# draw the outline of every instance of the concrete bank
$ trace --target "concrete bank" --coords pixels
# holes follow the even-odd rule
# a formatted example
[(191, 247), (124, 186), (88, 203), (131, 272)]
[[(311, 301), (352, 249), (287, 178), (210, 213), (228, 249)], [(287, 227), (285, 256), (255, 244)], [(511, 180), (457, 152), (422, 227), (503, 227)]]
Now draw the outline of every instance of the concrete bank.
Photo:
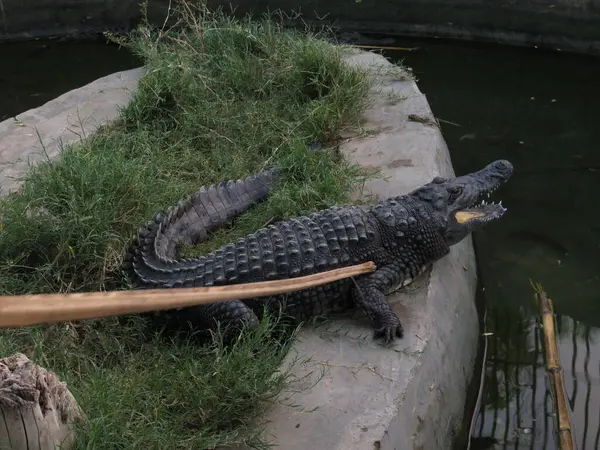
[[(357, 317), (331, 321), (316, 329), (305, 327), (284, 365), (298, 358), (300, 363), (294, 365), (295, 380), (283, 394), (281, 401), (267, 414), (269, 439), (285, 450), (316, 449), (447, 450), (454, 435), (460, 429), (467, 386), (471, 378), (477, 347), (478, 323), (474, 300), (476, 275), (473, 247), (470, 238), (453, 247), (449, 255), (434, 265), (431, 271), (390, 299), (404, 326), (405, 335), (392, 349), (383, 347), (372, 339), (372, 324)], [(365, 115), (362, 134), (349, 138), (340, 148), (347, 158), (362, 165), (380, 168), (387, 179), (370, 182), (365, 189), (377, 198), (402, 194), (440, 175), (453, 175), (449, 152), (439, 130), (431, 120), (433, 116), (426, 99), (413, 81), (404, 81), (403, 73), (380, 55), (356, 51), (348, 59), (349, 63), (371, 68), (375, 81), (371, 91), (371, 105)], [(75, 116), (91, 124), (86, 134), (99, 124), (117, 116), (117, 106), (126, 104), (142, 70), (136, 69), (104, 78), (17, 117), (24, 126), (11, 120), (0, 124), (0, 156), (5, 162), (18, 154), (22, 158), (39, 152), (39, 146), (34, 143), (35, 127), (46, 127), (43, 139), (48, 155), (57, 155), (57, 137), (75, 137), (69, 129)], [(10, 170), (17, 173), (25, 168), (14, 164)], [(3, 180), (3, 186), (16, 186), (16, 182)]]
[(269, 11), (284, 10), (293, 19), (293, 11), (302, 13), (302, 21), (289, 20), (291, 24), (303, 26), (303, 21), (313, 24), (323, 24), (341, 28), (341, 30), (407, 36), (445, 38), (498, 43), (519, 46), (547, 48), (596, 55), (600, 55), (600, 0), (568, 0), (548, 1), (526, 0), (518, 1), (492, 0), (391, 0), (363, 1), (330, 0), (326, 2), (315, 0), (261, 0), (251, 1), (229, 0), (208, 0), (211, 6), (220, 6), (229, 11), (233, 9), (238, 17), (250, 13), (259, 16)]
[[(547, 2), (532, 0), (513, 1), (495, 0), (394, 0), (362, 1), (330, 0), (326, 2), (314, 0), (260, 0), (250, 1), (228, 0), (207, 0), (210, 7), (221, 6), (228, 12), (235, 8), (236, 14), (253, 13), (257, 15), (280, 9), (289, 14), (300, 11), (307, 22), (320, 22), (352, 31), (497, 42), (514, 45), (536, 46), (600, 55), (600, 0), (562, 0)], [(105, 31), (127, 31), (134, 27), (141, 18), (138, 1), (89, 0), (84, 2), (60, 0), (37, 0), (33, 10), (29, 3), (18, 0), (3, 0), (0, 10), (0, 42), (48, 36), (87, 36)], [(169, 0), (150, 0), (148, 4), (149, 19), (158, 25), (162, 25), (169, 4)]]
[(19, 114), (13, 119), (8, 119), (0, 123), (0, 166), (3, 170), (0, 174), (0, 194), (5, 194), (18, 188), (18, 180), (28, 169), (29, 164), (55, 157), (59, 154), (62, 143), (76, 141), (91, 134), (99, 127), (117, 118), (119, 113), (119, 108), (127, 104), (144, 69), (139, 68), (108, 75), (77, 89), (69, 91), (37, 108)]

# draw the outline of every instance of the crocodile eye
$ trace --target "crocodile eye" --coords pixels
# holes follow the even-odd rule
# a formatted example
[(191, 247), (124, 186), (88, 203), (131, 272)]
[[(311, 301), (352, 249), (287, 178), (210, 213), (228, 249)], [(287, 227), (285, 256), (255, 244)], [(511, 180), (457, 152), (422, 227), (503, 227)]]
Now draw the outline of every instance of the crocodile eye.
[(452, 204), (461, 194), (462, 192), (462, 188), (458, 186), (455, 186), (448, 188), (449, 197), (448, 199), (448, 203)]

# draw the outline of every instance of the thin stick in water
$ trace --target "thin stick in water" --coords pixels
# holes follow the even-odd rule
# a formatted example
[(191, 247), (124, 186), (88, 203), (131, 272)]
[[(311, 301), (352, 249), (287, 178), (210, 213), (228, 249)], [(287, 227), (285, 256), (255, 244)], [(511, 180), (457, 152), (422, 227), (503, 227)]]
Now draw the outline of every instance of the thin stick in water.
[(551, 300), (543, 290), (538, 286), (534, 286), (542, 318), (543, 330), (547, 364), (547, 370), (552, 382), (557, 412), (558, 430), (560, 450), (574, 450), (574, 444), (572, 431), (564, 386), (563, 374), (561, 366), (556, 342), (555, 325), (555, 319), (553, 305)]

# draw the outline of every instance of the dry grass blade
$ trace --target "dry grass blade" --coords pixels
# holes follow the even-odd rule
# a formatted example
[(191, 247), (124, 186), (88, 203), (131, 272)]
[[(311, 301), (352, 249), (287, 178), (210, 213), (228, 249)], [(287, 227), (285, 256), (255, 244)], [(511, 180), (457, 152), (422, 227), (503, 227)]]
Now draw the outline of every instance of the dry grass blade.
[(352, 47), (364, 49), (388, 50), (397, 51), (413, 51), (418, 50), (418, 47), (409, 48), (405, 47), (389, 46), (367, 45), (352, 45)]

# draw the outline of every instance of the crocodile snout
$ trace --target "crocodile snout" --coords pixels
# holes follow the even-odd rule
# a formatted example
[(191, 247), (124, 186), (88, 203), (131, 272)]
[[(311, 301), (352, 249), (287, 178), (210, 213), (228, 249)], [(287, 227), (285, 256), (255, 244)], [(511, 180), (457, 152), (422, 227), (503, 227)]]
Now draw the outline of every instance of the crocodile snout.
[(512, 175), (513, 171), (513, 165), (507, 160), (499, 160), (492, 163), (492, 168), (497, 172), (504, 178), (507, 179)]

